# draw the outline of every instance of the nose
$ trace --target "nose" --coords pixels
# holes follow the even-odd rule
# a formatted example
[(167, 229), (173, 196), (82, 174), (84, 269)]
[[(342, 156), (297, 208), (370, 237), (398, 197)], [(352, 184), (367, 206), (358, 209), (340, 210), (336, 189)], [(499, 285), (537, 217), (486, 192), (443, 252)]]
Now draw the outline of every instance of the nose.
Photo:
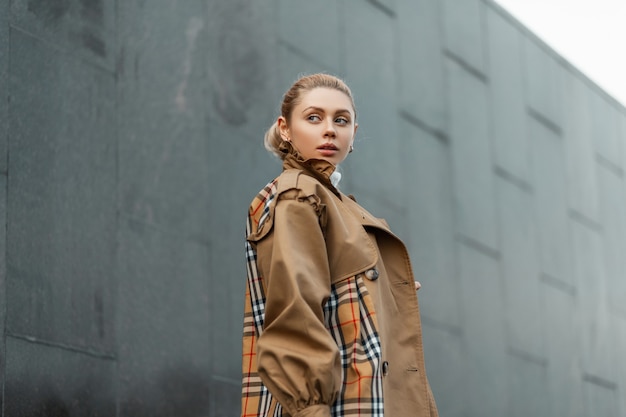
[(329, 118), (325, 125), (324, 136), (326, 138), (335, 138), (336, 136), (336, 132), (334, 122), (331, 117)]

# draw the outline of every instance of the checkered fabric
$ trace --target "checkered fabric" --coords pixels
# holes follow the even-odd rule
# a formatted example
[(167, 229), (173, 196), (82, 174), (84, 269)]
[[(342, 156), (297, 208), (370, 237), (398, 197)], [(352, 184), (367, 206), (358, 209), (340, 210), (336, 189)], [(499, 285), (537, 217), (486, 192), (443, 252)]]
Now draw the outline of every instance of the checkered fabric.
[[(337, 399), (331, 406), (331, 413), (333, 417), (352, 415), (378, 417), (384, 416), (381, 359), (381, 349), (373, 303), (361, 275), (356, 275), (331, 286), (331, 294), (324, 307), (324, 321), (326, 327), (340, 349), (342, 368), (342, 386)], [(250, 243), (246, 241), (247, 272), (248, 271), (243, 332), (242, 391), (242, 408), (241, 417), (289, 416), (264, 385), (257, 371), (256, 343), (263, 330), (265, 310), (265, 285), (263, 277), (259, 275), (256, 250)], [(252, 233), (257, 230), (269, 214), (277, 193), (277, 179), (267, 185), (255, 198), (250, 207), (247, 225), (247, 234)]]

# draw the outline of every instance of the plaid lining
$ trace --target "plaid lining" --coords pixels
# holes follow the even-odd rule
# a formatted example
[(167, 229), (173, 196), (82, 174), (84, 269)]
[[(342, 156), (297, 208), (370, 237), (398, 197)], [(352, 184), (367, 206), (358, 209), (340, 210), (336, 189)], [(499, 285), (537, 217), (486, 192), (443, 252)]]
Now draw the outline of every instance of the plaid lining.
[(382, 375), (380, 366), (381, 350), (380, 341), (377, 331), (377, 324), (372, 302), (361, 275), (357, 275), (337, 283), (331, 287), (331, 295), (325, 306), (325, 324), (340, 348), (343, 371), (342, 376), (342, 389), (338, 398), (332, 408), (332, 416), (340, 416), (355, 414), (365, 416), (383, 416), (384, 410), (383, 406)]
[[(244, 316), (243, 343), (243, 355), (242, 368), (243, 372), (242, 391), (242, 417), (270, 416), (277, 417), (282, 416), (282, 410), (262, 382), (257, 370), (256, 355), (256, 342), (263, 330), (265, 311), (265, 295), (263, 281), (258, 272), (256, 251), (248, 241), (246, 241), (247, 279)], [(276, 195), (276, 179), (265, 187), (252, 202), (249, 212), (246, 230), (247, 235), (259, 229), (270, 213), (270, 206)], [(275, 412), (270, 412), (273, 407)]]
[[(331, 406), (331, 415), (336, 417), (350, 415), (380, 417), (384, 416), (381, 362), (381, 349), (373, 303), (360, 274), (332, 285), (331, 294), (324, 307), (324, 317), (325, 325), (340, 349), (342, 368), (342, 386), (336, 402)], [(263, 384), (257, 372), (256, 341), (262, 333), (265, 313), (265, 296), (263, 279), (259, 274), (255, 249), (246, 241), (247, 269), (248, 273), (245, 306), (243, 337), (242, 386), (242, 417), (283, 417), (282, 407)], [(247, 235), (259, 229), (268, 216), (277, 192), (277, 179), (267, 185), (256, 197), (251, 204), (247, 224)]]

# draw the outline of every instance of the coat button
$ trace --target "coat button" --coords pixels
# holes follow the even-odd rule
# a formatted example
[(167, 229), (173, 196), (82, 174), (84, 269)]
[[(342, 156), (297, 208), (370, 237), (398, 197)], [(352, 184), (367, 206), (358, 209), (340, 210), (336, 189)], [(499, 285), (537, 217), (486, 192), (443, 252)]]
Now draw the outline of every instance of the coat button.
[(382, 365), (382, 370), (383, 376), (387, 376), (388, 372), (389, 364), (387, 361), (384, 361)]
[(365, 276), (370, 280), (374, 281), (378, 279), (379, 275), (379, 271), (375, 268), (371, 268), (373, 269), (370, 269), (365, 272)]

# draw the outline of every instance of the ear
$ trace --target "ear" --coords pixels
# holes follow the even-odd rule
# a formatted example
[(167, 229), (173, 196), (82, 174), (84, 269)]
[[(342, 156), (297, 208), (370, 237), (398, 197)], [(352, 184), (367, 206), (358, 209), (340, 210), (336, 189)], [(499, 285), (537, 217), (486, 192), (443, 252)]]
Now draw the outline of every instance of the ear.
[(357, 130), (359, 125), (357, 124), (359, 123), (355, 123), (354, 131), (353, 133), (353, 137), (356, 136)]
[(277, 124), (280, 132), (280, 134), (283, 140), (288, 141), (290, 140), (290, 131), (286, 120), (283, 116), (279, 116), (277, 120)]

